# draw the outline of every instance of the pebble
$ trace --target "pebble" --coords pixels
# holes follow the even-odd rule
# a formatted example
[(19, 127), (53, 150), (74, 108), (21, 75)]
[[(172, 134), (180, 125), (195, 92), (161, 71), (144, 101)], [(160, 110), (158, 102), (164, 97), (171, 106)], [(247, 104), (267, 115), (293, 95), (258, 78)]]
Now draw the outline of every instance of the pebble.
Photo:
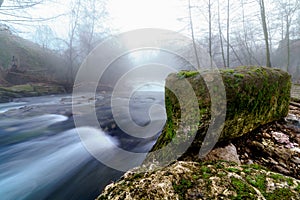
[(269, 139), (271, 138), (271, 135), (265, 132), (264, 131), (263, 136), (264, 138)]
[(275, 169), (276, 168), (277, 169), (279, 173), (288, 174), (290, 173), (289, 170), (286, 169), (279, 165), (276, 165)]
[(285, 168), (289, 168), (287, 166), (284, 162), (279, 162), (280, 165)]
[(247, 162), (248, 165), (254, 164), (253, 160), (249, 159)]
[(252, 144), (255, 148), (256, 146), (257, 150), (261, 150), (264, 149), (264, 145), (256, 141), (252, 141), (251, 145)]
[(296, 157), (295, 156), (292, 160), (292, 162), (297, 163), (295, 164), (300, 164), (300, 158)]
[(274, 159), (270, 157), (269, 159), (270, 163), (275, 164), (273, 165), (278, 165), (278, 162), (274, 160)]

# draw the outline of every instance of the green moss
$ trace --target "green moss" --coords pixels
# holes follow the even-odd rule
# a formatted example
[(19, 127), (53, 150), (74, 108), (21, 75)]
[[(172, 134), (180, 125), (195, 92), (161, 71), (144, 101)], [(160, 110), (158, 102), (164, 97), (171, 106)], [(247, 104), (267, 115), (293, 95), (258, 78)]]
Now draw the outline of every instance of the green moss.
[(264, 169), (266, 169), (261, 166), (262, 165), (257, 164), (251, 164), (250, 167), (257, 170)]
[(197, 71), (180, 71), (182, 72), (178, 72), (177, 75), (179, 78), (186, 78), (194, 76), (199, 74), (199, 72)]
[(260, 191), (265, 191), (266, 189), (266, 176), (262, 174), (256, 176), (254, 181), (251, 182), (252, 185), (260, 189)]
[(202, 166), (201, 169), (202, 173), (211, 173), (211, 172), (210, 168), (206, 166)]
[(233, 74), (235, 70), (233, 69), (223, 69), (225, 70), (221, 70), (225, 73), (229, 73)]
[(300, 192), (300, 183), (295, 189), (299, 194)]
[(251, 171), (251, 169), (243, 169), (243, 172), (247, 174), (249, 174)]
[(192, 178), (196, 180), (200, 178), (200, 176), (198, 175), (193, 175)]
[(235, 72), (234, 77), (239, 78), (244, 78), (245, 75), (244, 74), (236, 73)]
[(264, 193), (264, 195), (267, 200), (282, 199), (291, 199), (292, 196), (294, 196), (294, 193), (289, 190), (291, 189), (287, 188), (279, 188), (277, 189), (271, 193)]
[(16, 85), (9, 88), (7, 88), (14, 92), (33, 92), (34, 90), (32, 86), (33, 85), (27, 84), (23, 85)]
[(173, 187), (175, 192), (179, 195), (179, 199), (183, 199), (182, 200), (186, 199), (185, 196), (187, 190), (193, 186), (193, 183), (189, 180), (185, 179), (181, 179), (177, 185), (177, 183), (173, 183)]
[(231, 168), (233, 167), (226, 169), (230, 172), (232, 172), (239, 173), (240, 171), (240, 170), (236, 168)]
[(270, 177), (275, 180), (280, 181), (284, 180), (285, 179), (283, 175), (279, 174), (272, 174)]
[(256, 199), (255, 195), (254, 197), (255, 192), (254, 189), (253, 189), (247, 185), (247, 183), (243, 182), (245, 181), (234, 177), (231, 177), (231, 183), (233, 187), (234, 187), (237, 194), (237, 196), (231, 198), (233, 199), (237, 199), (241, 200), (246, 199)]

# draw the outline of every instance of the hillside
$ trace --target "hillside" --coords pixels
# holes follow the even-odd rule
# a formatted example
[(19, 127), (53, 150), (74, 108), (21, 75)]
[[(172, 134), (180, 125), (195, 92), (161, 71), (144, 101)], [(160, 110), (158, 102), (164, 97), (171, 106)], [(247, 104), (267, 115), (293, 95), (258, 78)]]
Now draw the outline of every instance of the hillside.
[(63, 59), (48, 49), (44, 49), (38, 45), (34, 43), (24, 39), (12, 34), (8, 31), (0, 31), (0, 69), (1, 67), (0, 76), (0, 85), (14, 85), (30, 83), (35, 82), (47, 82), (62, 83), (65, 79), (67, 71), (65, 65), (66, 65)]
[(62, 57), (56, 54), (49, 49), (45, 49), (34, 43), (12, 34), (8, 31), (0, 31), (0, 102), (8, 102), (15, 98), (29, 96), (36, 96), (62, 93), (66, 91), (65, 89), (67, 85), (67, 69), (65, 61)]

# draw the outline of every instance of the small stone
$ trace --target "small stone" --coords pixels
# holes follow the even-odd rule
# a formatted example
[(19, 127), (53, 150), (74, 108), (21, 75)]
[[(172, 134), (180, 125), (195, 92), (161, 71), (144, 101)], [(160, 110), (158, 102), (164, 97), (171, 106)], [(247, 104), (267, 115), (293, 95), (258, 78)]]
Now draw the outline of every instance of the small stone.
[(294, 157), (291, 161), (297, 164), (300, 164), (300, 158), (298, 157)]
[(269, 159), (270, 163), (275, 164), (273, 165), (278, 165), (279, 163), (272, 158), (270, 157)]
[(293, 143), (289, 143), (285, 145), (285, 148), (292, 149), (290, 148), (294, 148), (294, 144)]
[(277, 142), (282, 144), (286, 144), (290, 143), (289, 138), (287, 135), (281, 132), (273, 132), (271, 133), (273, 137)]
[(263, 136), (264, 138), (269, 139), (271, 138), (271, 135), (265, 132), (264, 131)]
[(289, 170), (286, 170), (288, 169), (281, 167), (283, 166), (277, 165), (275, 168), (277, 169), (279, 173), (286, 174), (290, 174)]
[(279, 162), (280, 165), (285, 168), (289, 168), (287, 166), (284, 162)]
[(252, 145), (258, 150), (263, 150), (264, 149), (264, 145), (256, 141), (252, 141), (251, 145)]
[(250, 165), (255, 163), (250, 159), (249, 159), (246, 164)]
[(202, 160), (207, 161), (222, 160), (234, 162), (238, 164), (242, 164), (241, 163), (238, 156), (236, 148), (233, 144), (230, 143), (230, 144), (224, 147), (221, 147), (213, 149), (212, 151), (205, 156)]

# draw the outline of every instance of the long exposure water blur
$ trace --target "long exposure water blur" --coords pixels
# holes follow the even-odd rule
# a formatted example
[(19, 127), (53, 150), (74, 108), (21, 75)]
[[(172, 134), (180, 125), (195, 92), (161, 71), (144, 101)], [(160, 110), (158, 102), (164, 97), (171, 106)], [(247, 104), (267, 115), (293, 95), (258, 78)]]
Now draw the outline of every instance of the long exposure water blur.
[[(109, 93), (97, 98), (100, 106), (97, 106), (97, 113), (102, 113), (99, 122), (102, 128), (86, 127), (75, 127), (71, 109), (71, 95), (28, 98), (20, 99), (10, 103), (0, 104), (0, 197), (5, 200), (30, 199), (94, 199), (108, 183), (117, 179), (124, 173), (106, 166), (90, 155), (82, 143), (77, 132), (79, 128), (89, 132), (94, 132), (111, 141), (117, 145), (127, 150), (145, 152), (149, 151), (155, 140), (155, 137), (148, 140), (136, 140), (126, 135), (117, 127), (115, 127), (110, 110)], [(163, 105), (162, 93), (157, 93), (156, 98), (151, 98), (139, 96), (135, 98), (133, 118), (139, 124), (147, 124), (149, 119), (147, 111), (152, 104), (159, 104)], [(113, 147), (103, 143), (105, 151), (102, 153), (107, 155), (114, 160)], [(144, 158), (139, 158), (138, 162), (142, 162)], [(163, 115), (160, 120), (165, 120)]]

